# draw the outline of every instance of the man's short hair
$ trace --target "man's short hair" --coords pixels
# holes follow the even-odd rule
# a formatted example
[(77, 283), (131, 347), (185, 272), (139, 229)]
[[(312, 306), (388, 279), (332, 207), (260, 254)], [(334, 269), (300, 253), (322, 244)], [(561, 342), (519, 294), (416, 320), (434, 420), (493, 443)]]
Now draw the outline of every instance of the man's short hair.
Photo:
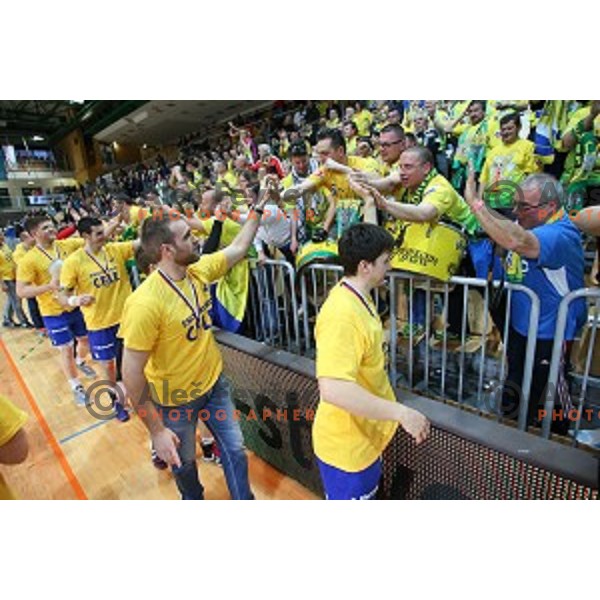
[(358, 132), (358, 128), (355, 122), (351, 120), (345, 120), (343, 124), (344, 127), (349, 125), (350, 126), (352, 127), (355, 132)]
[(173, 244), (175, 240), (174, 234), (170, 227), (171, 219), (159, 218), (160, 219), (149, 218), (144, 221), (142, 225), (140, 239), (144, 254), (149, 263), (154, 264), (158, 263), (161, 258), (161, 246), (164, 244)]
[(306, 143), (302, 140), (293, 143), (290, 147), (290, 154), (292, 157), (297, 156), (307, 156), (308, 154)]
[(519, 113), (513, 112), (503, 116), (500, 120), (500, 126), (506, 125), (510, 122), (514, 122), (518, 130), (521, 126), (521, 121)]
[(320, 131), (317, 136), (317, 140), (319, 141), (327, 139), (331, 140), (332, 149), (336, 150), (341, 147), (343, 148), (344, 152), (346, 152), (346, 143), (342, 133), (337, 129), (333, 129), (327, 128)]
[(77, 225), (77, 229), (80, 235), (87, 234), (92, 234), (92, 227), (102, 226), (102, 221), (95, 217), (84, 217), (79, 220)]
[(408, 153), (416, 154), (418, 157), (421, 164), (425, 164), (428, 163), (433, 166), (435, 165), (433, 155), (429, 149), (425, 147), (417, 145), (418, 146), (411, 147), (404, 150), (403, 154)]
[(545, 204), (554, 202), (558, 209), (564, 205), (564, 189), (560, 182), (552, 175), (545, 173), (535, 173), (528, 176), (521, 182), (520, 186), (522, 190), (527, 189), (538, 189), (540, 192), (539, 204)]
[(41, 215), (37, 216), (30, 217), (25, 220), (24, 227), (27, 232), (31, 235), (38, 229), (41, 224), (48, 221), (52, 221), (51, 217), (47, 215)]
[(372, 263), (385, 252), (391, 252), (394, 246), (394, 239), (388, 231), (376, 225), (368, 223), (359, 223), (346, 230), (338, 242), (339, 263), (343, 266), (345, 276), (356, 276), (359, 264), (363, 260)]
[(486, 110), (486, 101), (482, 100), (474, 100), (469, 103), (469, 108), (475, 104), (476, 104), (480, 105), (484, 113)]
[(384, 127), (380, 130), (380, 135), (386, 133), (393, 133), (401, 140), (405, 138), (405, 134), (404, 130), (402, 126), (398, 124), (389, 124)]

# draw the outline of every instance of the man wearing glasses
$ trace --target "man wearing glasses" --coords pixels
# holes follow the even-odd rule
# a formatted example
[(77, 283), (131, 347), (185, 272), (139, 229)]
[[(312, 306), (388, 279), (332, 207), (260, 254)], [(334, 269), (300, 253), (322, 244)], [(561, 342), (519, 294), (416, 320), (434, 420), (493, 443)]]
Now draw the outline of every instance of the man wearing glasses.
[[(507, 279), (530, 288), (540, 299), (540, 314), (527, 424), (538, 424), (538, 410), (543, 404), (549, 372), (559, 303), (571, 291), (584, 287), (584, 257), (580, 233), (563, 209), (564, 194), (561, 186), (555, 178), (547, 174), (530, 174), (519, 186), (515, 185), (514, 211), (518, 221), (513, 222), (487, 206), (477, 195), (474, 172), (470, 170), (464, 197), (483, 229), (500, 246), (509, 251), (505, 265)], [(502, 400), (503, 415), (513, 418), (517, 417), (522, 387), (530, 309), (530, 302), (524, 293), (514, 292), (511, 301), (510, 330), (507, 355), (509, 367)], [(572, 406), (566, 375), (572, 342), (586, 319), (586, 300), (582, 298), (571, 303), (568, 315), (563, 353), (557, 388), (557, 400), (560, 404), (561, 418), (553, 420), (552, 430), (564, 436), (569, 426), (567, 415)]]

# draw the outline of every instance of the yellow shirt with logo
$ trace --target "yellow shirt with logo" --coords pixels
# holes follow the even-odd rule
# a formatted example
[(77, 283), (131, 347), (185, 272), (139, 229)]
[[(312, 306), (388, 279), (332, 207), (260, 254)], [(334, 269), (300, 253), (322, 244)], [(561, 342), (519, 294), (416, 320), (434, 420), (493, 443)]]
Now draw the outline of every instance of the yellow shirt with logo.
[[(17, 266), (17, 281), (38, 286), (47, 285), (52, 280), (49, 269), (52, 263), (56, 260), (64, 261), (68, 256), (84, 245), (84, 240), (80, 238), (72, 238), (64, 240), (56, 240), (50, 249), (43, 252), (36, 246), (29, 251), (19, 262)], [(53, 292), (49, 291), (36, 297), (38, 302), (41, 316), (56, 316), (71, 310), (60, 305)]]
[(480, 182), (486, 187), (503, 180), (518, 183), (522, 181), (526, 176), (539, 170), (534, 154), (535, 148), (534, 143), (528, 140), (519, 139), (508, 146), (502, 143), (493, 147), (487, 154), (480, 178)]
[(124, 346), (130, 350), (151, 352), (145, 370), (145, 376), (150, 384), (154, 401), (162, 405), (174, 406), (188, 403), (209, 391), (215, 384), (222, 371), (222, 358), (211, 330), (211, 322), (208, 314), (211, 304), (208, 284), (223, 277), (227, 271), (227, 261), (222, 251), (202, 257), (187, 268), (188, 278), (175, 283), (196, 311), (195, 301), (190, 285), (194, 286), (200, 306), (200, 323), (197, 322), (189, 306), (168, 284), (156, 269), (126, 300), (119, 334), (124, 340)]
[(0, 280), (5, 280), (14, 281), (16, 272), (16, 264), (14, 260), (13, 253), (8, 244), (4, 243), (0, 248)]
[(94, 296), (95, 302), (91, 305), (81, 307), (88, 330), (94, 331), (111, 327), (120, 322), (125, 302), (127, 298), (132, 292), (131, 286), (125, 262), (134, 257), (134, 242), (107, 243), (99, 252), (93, 255), (97, 263), (92, 260), (84, 248), (79, 249), (66, 259), (61, 270), (61, 286), (68, 290), (73, 290), (76, 295), (88, 294)]
[[(316, 374), (318, 378), (323, 377), (353, 382), (380, 398), (393, 402), (396, 398), (386, 373), (383, 346), (383, 328), (375, 307), (370, 299), (366, 300), (368, 309), (354, 292), (339, 283), (332, 289), (317, 318), (315, 333), (316, 337)], [(321, 461), (347, 472), (358, 472), (368, 467), (378, 459), (396, 431), (398, 423), (391, 421), (370, 420), (353, 414), (328, 402), (326, 398), (321, 398), (313, 426), (313, 442), (315, 453)]]
[[(348, 182), (348, 178), (346, 174), (321, 167), (318, 171), (310, 175), (307, 179), (315, 184), (319, 188), (327, 188), (336, 202), (339, 199), (354, 199), (359, 197), (351, 190)], [(377, 161), (371, 158), (365, 158), (354, 156), (347, 156), (347, 166), (353, 169), (357, 169), (361, 171), (378, 172), (379, 167)]]
[[(17, 407), (9, 400), (4, 396), (0, 394), (0, 447), (5, 445), (10, 442), (23, 426), (28, 419), (28, 415)], [(0, 472), (0, 500), (6, 500), (15, 499), (14, 495), (8, 486)]]
[(404, 190), (401, 196), (401, 202), (415, 205), (421, 202), (425, 202), (433, 205), (436, 209), (438, 213), (438, 219), (443, 217), (447, 220), (453, 221), (463, 227), (471, 234), (475, 232), (478, 226), (477, 220), (464, 200), (453, 187), (449, 181), (440, 174), (433, 177), (423, 192), (422, 196), (419, 200), (414, 193)]

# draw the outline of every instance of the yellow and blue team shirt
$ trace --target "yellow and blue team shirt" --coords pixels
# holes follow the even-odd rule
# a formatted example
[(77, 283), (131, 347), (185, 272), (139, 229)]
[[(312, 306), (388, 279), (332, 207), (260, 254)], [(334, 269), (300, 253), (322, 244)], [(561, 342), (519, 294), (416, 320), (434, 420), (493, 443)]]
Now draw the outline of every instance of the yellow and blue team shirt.
[[(38, 286), (46, 285), (51, 282), (50, 267), (55, 261), (63, 261), (71, 254), (84, 245), (84, 240), (80, 238), (72, 238), (64, 240), (56, 240), (49, 250), (42, 251), (39, 247), (35, 246), (22, 257), (17, 266), (16, 280), (21, 282)], [(36, 297), (39, 306), (40, 314), (44, 317), (57, 316), (65, 312), (69, 312), (74, 309), (63, 307), (56, 298), (53, 292), (48, 291)]]
[(107, 243), (92, 259), (84, 247), (71, 254), (65, 261), (61, 271), (61, 286), (67, 290), (73, 290), (76, 295), (88, 294), (94, 296), (95, 302), (88, 306), (82, 306), (81, 310), (88, 330), (95, 331), (112, 327), (120, 322), (125, 302), (132, 290), (126, 266), (126, 262), (134, 257), (134, 241)]
[[(196, 310), (193, 287), (199, 304), (199, 317), (198, 321), (188, 305), (165, 281), (158, 270), (151, 273), (142, 285), (135, 290), (126, 301), (118, 336), (123, 338), (125, 349), (151, 353), (145, 369), (145, 376), (150, 384), (154, 401), (163, 406), (173, 406), (189, 402), (208, 392), (215, 384), (222, 371), (222, 358), (211, 330), (211, 322), (208, 314), (211, 304), (208, 285), (224, 276), (227, 271), (227, 261), (223, 251), (201, 257), (201, 259), (188, 267), (187, 278), (174, 283)], [(186, 395), (184, 400), (181, 396), (182, 390)]]
[[(375, 307), (370, 298), (366, 299), (341, 283), (333, 288), (318, 315), (316, 325), (316, 376), (353, 382), (380, 398), (392, 402), (396, 400), (385, 369), (383, 328)], [(325, 463), (347, 472), (359, 472), (373, 464), (380, 456), (392, 438), (398, 426), (397, 422), (373, 420), (354, 415), (345, 410), (330, 403), (322, 397), (316, 412), (313, 428), (313, 443), (316, 456)]]
[(0, 280), (7, 281), (14, 281), (16, 273), (16, 265), (12, 250), (5, 242), (0, 248)]

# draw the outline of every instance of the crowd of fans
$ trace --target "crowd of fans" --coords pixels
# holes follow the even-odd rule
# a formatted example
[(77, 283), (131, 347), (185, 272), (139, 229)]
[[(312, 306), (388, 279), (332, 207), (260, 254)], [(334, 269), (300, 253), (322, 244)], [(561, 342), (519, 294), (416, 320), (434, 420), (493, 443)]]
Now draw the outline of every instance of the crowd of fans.
[[(95, 216), (106, 220), (123, 214), (117, 234), (123, 239), (134, 239), (145, 215), (167, 206), (205, 222), (220, 222), (217, 245), (225, 246), (229, 229), (240, 227), (249, 209), (267, 194), (269, 198), (254, 245), (259, 260), (279, 255), (293, 264), (302, 246), (335, 242), (347, 228), (363, 219), (378, 223), (397, 233), (397, 223), (450, 221), (459, 227), (470, 245), (458, 273), (486, 278), (499, 274), (512, 281), (526, 281), (527, 273), (500, 265), (498, 247), (538, 260), (515, 242), (489, 228), (474, 197), (479, 197), (486, 207), (509, 222), (526, 222), (521, 211), (554, 205), (557, 213), (532, 225), (531, 229), (562, 217), (563, 211), (572, 217), (584, 208), (600, 203), (600, 159), (598, 153), (600, 134), (600, 104), (595, 101), (316, 101), (275, 103), (268, 116), (249, 124), (231, 122), (205, 140), (193, 135), (181, 141), (179, 156), (173, 162), (159, 156), (88, 183), (65, 204), (48, 208), (59, 229), (59, 237), (72, 235), (81, 216)], [(461, 299), (451, 303), (448, 324), (451, 335), (460, 331)], [(421, 334), (425, 311), (416, 307), (413, 333)], [(535, 202), (523, 201), (520, 185), (538, 192)], [(569, 287), (583, 283), (583, 263)], [(5, 310), (4, 326), (10, 326), (16, 309)], [(210, 236), (213, 227), (200, 227), (200, 235)], [(28, 237), (16, 224), (15, 237)], [(151, 266), (138, 254), (143, 271)], [(580, 313), (575, 318), (579, 328), (583, 321)], [(556, 312), (558, 303), (552, 301), (552, 311)], [(554, 190), (547, 194), (546, 183)]]

